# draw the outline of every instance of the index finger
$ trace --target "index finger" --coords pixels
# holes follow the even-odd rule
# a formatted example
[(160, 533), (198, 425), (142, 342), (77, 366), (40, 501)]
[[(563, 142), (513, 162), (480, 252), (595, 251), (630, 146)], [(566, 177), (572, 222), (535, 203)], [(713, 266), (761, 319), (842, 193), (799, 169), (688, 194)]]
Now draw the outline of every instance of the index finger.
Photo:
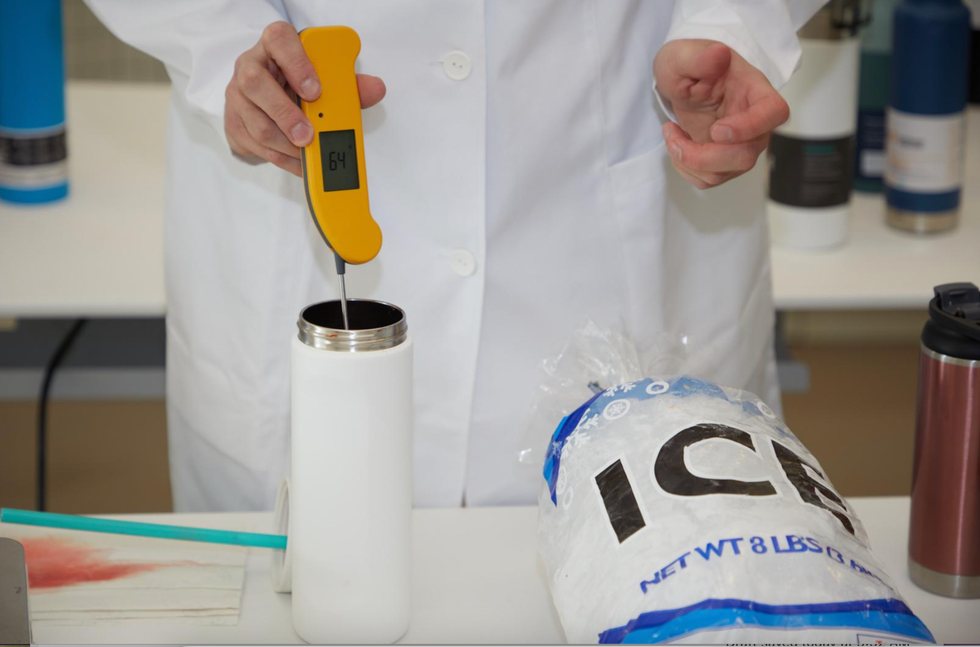
[(307, 145), (314, 135), (312, 125), (297, 105), (289, 97), (269, 71), (261, 54), (255, 53), (248, 53), (241, 58), (236, 73), (239, 87), (245, 98), (255, 104), (258, 108), (272, 119), (282, 132), (286, 134), (295, 146), (300, 147)]
[(266, 52), (279, 68), (291, 88), (306, 101), (314, 101), (319, 97), (321, 88), (318, 78), (294, 27), (286, 22), (280, 21), (271, 24), (264, 30), (261, 41)]
[(721, 173), (738, 172), (746, 172), (754, 166), (759, 156), (766, 149), (767, 137), (761, 137), (750, 142), (730, 144), (712, 143), (699, 143), (678, 134), (667, 140), (668, 151), (674, 160), (695, 172)]
[(787, 102), (776, 92), (754, 103), (746, 110), (740, 113), (722, 118), (713, 124), (710, 131), (711, 139), (716, 142), (727, 143), (747, 142), (767, 134), (788, 120), (790, 112)]

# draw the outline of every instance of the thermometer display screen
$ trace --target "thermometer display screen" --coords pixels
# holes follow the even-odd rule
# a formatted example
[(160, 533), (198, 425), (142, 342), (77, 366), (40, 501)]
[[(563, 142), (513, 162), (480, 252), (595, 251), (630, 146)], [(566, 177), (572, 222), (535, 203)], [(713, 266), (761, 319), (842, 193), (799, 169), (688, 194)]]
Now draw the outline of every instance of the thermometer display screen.
[(355, 132), (352, 128), (347, 130), (319, 132), (319, 136), (324, 192), (359, 189), (359, 180)]

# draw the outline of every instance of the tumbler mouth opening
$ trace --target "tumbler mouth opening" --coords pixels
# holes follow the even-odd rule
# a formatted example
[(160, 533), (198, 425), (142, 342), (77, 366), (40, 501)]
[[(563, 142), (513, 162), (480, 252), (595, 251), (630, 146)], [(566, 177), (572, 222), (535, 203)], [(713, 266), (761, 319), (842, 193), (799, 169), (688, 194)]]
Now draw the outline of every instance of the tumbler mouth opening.
[(407, 337), (407, 321), (404, 311), (394, 305), (378, 301), (359, 299), (347, 299), (349, 329), (344, 328), (341, 302), (337, 300), (323, 302), (311, 305), (303, 310), (297, 323), (299, 340), (309, 346), (320, 349), (350, 352), (360, 352), (394, 347), (402, 343)]

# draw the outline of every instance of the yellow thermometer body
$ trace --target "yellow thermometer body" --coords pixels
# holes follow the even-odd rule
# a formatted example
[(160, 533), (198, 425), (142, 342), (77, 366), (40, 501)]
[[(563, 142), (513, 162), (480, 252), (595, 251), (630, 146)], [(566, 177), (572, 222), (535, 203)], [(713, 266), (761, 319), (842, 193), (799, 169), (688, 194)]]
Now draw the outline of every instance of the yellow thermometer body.
[(360, 39), (355, 31), (347, 27), (333, 26), (306, 28), (299, 33), (299, 37), (320, 81), (322, 90), (319, 98), (312, 102), (300, 101), (300, 107), (314, 127), (314, 141), (303, 149), (302, 161), (306, 194), (311, 214), (327, 245), (346, 263), (359, 264), (372, 260), (380, 251), (382, 236), (380, 228), (371, 216), (369, 207), (360, 101), (354, 66), (360, 50)]

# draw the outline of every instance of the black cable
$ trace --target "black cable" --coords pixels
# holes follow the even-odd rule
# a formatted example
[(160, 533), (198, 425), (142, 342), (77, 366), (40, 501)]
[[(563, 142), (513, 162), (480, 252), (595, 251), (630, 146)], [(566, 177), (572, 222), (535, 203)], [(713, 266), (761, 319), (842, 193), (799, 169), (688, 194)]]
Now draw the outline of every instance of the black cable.
[(83, 317), (76, 320), (72, 326), (63, 338), (47, 363), (42, 381), (38, 404), (37, 433), (37, 510), (46, 512), (46, 460), (47, 412), (49, 393), (55, 372), (87, 322)]

